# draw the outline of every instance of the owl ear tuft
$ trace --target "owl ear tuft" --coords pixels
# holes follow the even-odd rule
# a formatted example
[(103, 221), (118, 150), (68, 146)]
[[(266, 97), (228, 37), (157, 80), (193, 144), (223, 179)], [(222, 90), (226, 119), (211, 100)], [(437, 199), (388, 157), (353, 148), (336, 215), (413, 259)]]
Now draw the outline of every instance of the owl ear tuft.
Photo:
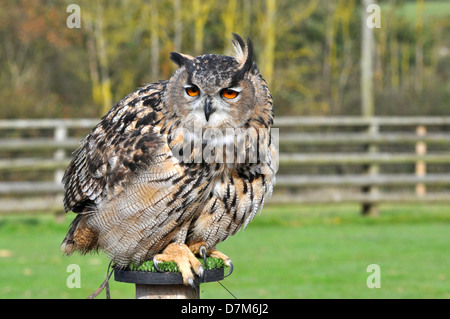
[(249, 71), (253, 65), (253, 45), (250, 39), (251, 38), (247, 38), (247, 43), (245, 44), (244, 40), (237, 34), (233, 33), (233, 38), (232, 43), (236, 54), (235, 57), (239, 64), (241, 64), (239, 68), (241, 72), (245, 73)]
[(245, 52), (246, 48), (245, 42), (243, 40), (240, 36), (234, 33), (233, 32), (233, 37), (232, 44), (235, 51), (235, 57), (236, 59), (240, 64), (245, 63), (247, 53)]
[(185, 66), (186, 66), (186, 64), (194, 59), (195, 58), (191, 56), (186, 54), (182, 54), (177, 52), (170, 52), (170, 59), (180, 67)]

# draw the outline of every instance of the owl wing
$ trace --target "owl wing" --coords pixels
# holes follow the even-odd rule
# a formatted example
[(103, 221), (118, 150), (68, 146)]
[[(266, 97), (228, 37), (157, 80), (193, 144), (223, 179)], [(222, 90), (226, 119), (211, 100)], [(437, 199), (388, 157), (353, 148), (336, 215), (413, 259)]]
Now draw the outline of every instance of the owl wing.
[(151, 164), (158, 149), (163, 142), (160, 137), (154, 129), (161, 116), (161, 95), (165, 88), (167, 81), (150, 84), (130, 94), (118, 103), (103, 117), (101, 121), (81, 143), (73, 159), (66, 170), (62, 181), (65, 189), (64, 200), (65, 211), (72, 211), (78, 213), (95, 211), (98, 204), (105, 198), (111, 198), (120, 194), (133, 176), (141, 169)]

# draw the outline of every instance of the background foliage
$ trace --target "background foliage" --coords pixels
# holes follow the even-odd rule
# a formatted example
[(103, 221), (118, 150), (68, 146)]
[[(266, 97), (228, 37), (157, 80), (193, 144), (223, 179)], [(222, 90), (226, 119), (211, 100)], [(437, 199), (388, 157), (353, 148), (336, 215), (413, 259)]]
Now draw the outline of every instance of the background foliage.
[[(179, 51), (195, 55), (204, 53), (231, 54), (231, 32), (251, 37), (255, 45), (256, 59), (263, 75), (270, 84), (278, 115), (360, 115), (360, 86), (359, 82), (361, 6), (358, 0), (306, 0), (300, 1), (278, 0), (253, 1), (235, 0), (218, 1), (208, 0), (146, 0), (113, 1), (23, 0), (3, 0), (0, 12), (0, 35), (2, 42), (0, 49), (0, 118), (75, 117), (99, 117), (124, 96), (144, 83), (169, 78), (176, 68), (168, 57), (170, 51)], [(375, 30), (376, 45), (375, 60), (376, 115), (450, 115), (450, 1), (378, 1), (381, 8), (381, 28)], [(67, 6), (74, 2), (81, 7), (81, 28), (69, 29), (65, 23), (71, 12), (66, 12)]]

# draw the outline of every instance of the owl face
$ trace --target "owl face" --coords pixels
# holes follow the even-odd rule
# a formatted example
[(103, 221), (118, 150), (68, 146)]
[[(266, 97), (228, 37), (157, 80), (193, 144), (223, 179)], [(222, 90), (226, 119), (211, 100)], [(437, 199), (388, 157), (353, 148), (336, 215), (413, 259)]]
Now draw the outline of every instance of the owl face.
[(165, 95), (166, 105), (172, 107), (174, 112), (182, 118), (185, 126), (195, 125), (204, 128), (238, 128), (245, 124), (252, 115), (257, 107), (264, 104), (263, 99), (268, 96), (262, 92), (266, 89), (262, 84), (256, 65), (252, 60), (252, 45), (249, 39), (246, 45), (239, 36), (234, 35), (233, 43), (236, 53), (235, 57), (211, 54), (194, 57), (179, 53), (171, 52), (171, 59), (180, 67), (171, 78)]

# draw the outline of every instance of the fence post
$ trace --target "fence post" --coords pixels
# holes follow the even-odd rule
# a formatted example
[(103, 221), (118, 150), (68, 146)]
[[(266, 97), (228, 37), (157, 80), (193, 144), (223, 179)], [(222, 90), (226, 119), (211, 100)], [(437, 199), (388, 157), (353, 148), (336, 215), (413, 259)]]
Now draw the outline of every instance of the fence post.
[[(362, 215), (370, 215), (375, 216), (379, 214), (378, 205), (373, 200), (378, 196), (379, 190), (378, 186), (375, 186), (369, 183), (369, 184), (362, 187), (362, 192), (369, 195), (369, 200), (362, 203)], [(379, 171), (379, 164), (369, 163), (363, 166), (363, 169), (365, 174), (370, 178), (378, 175)], [(368, 132), (369, 135), (374, 136), (379, 133), (379, 123), (372, 118), (369, 125)], [(366, 147), (366, 151), (370, 154), (374, 154), (378, 152), (378, 146), (373, 143), (369, 143)]]
[[(67, 128), (63, 123), (59, 124), (55, 127), (54, 138), (55, 142), (62, 142), (66, 140), (67, 136)], [(54, 157), (55, 161), (60, 162), (58, 161), (63, 161), (65, 157), (65, 151), (63, 148), (59, 148), (54, 152)], [(56, 169), (54, 175), (54, 182), (58, 184), (61, 183), (64, 174), (64, 170), (60, 169)]]
[[(378, 134), (378, 123), (375, 123), (373, 117), (375, 113), (374, 106), (373, 73), (373, 60), (374, 40), (373, 29), (367, 25), (367, 20), (369, 16), (367, 9), (369, 5), (373, 4), (374, 0), (363, 0), (362, 5), (362, 18), (361, 25), (362, 29), (361, 48), (361, 104), (363, 117), (370, 119), (368, 134), (373, 135)], [(369, 200), (362, 203), (362, 215), (378, 215), (378, 210), (377, 205), (373, 202), (373, 198), (378, 195), (378, 187), (369, 184), (362, 187), (362, 192), (369, 195)], [(371, 163), (364, 165), (364, 173), (371, 177), (378, 174), (379, 166)], [(369, 153), (374, 153), (378, 152), (378, 147), (374, 144), (371, 143), (366, 146), (366, 151)]]
[[(424, 177), (426, 174), (426, 164), (424, 160), (419, 160), (416, 162), (415, 171), (415, 175), (418, 177)], [(416, 154), (420, 156), (422, 156), (426, 155), (427, 151), (427, 147), (425, 142), (423, 141), (418, 141), (416, 144)], [(421, 183), (417, 183), (419, 184), (416, 184), (416, 195), (420, 197), (422, 197), (426, 195), (426, 188), (425, 184)], [(416, 129), (416, 133), (417, 135), (422, 137), (426, 135), (427, 133), (426, 127), (423, 125), (419, 125)]]

